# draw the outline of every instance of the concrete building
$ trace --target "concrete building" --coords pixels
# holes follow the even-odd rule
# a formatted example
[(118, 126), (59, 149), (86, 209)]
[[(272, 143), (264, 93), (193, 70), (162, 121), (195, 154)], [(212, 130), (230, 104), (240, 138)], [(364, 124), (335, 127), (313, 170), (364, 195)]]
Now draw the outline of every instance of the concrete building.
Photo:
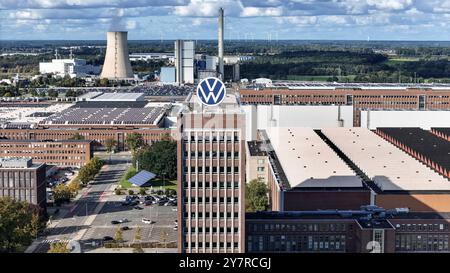
[(161, 67), (160, 76), (160, 83), (165, 84), (172, 84), (176, 83), (176, 71), (175, 67)]
[(112, 32), (107, 32), (107, 45), (105, 59), (104, 63), (100, 77), (109, 79), (116, 80), (130, 79), (134, 77), (129, 57), (129, 53), (127, 41), (127, 32), (123, 31), (116, 31)]
[(428, 111), (433, 110), (446, 111), (450, 110), (450, 85), (430, 84), (413, 85), (401, 84), (389, 84), (327, 83), (305, 83), (307, 82), (289, 83), (278, 82), (274, 83), (256, 84), (252, 89), (247, 88), (239, 90), (240, 98), (241, 103), (253, 105), (320, 105), (351, 106), (353, 109), (353, 126), (360, 127), (362, 123), (361, 111), (374, 110), (393, 110)]
[[(236, 97), (233, 104), (223, 104), (219, 106), (204, 107), (198, 102), (195, 94), (190, 98), (189, 105), (180, 112), (178, 120), (178, 201), (178, 221), (179, 225), (178, 234), (178, 246), (179, 252), (188, 253), (237, 253), (244, 252), (245, 216), (245, 202), (244, 198), (245, 180), (245, 122), (244, 113), (236, 106)], [(232, 101), (234, 96), (228, 95), (226, 102)]]
[(246, 252), (251, 253), (367, 253), (434, 253), (438, 252), (449, 253), (450, 217), (449, 213), (412, 213), (401, 209), (385, 210), (381, 208), (366, 206), (359, 210), (347, 211), (315, 211), (293, 212), (262, 212), (246, 214)]
[(86, 60), (80, 59), (71, 58), (69, 59), (54, 59), (50, 62), (39, 62), (39, 70), (40, 74), (52, 74), (59, 77), (70, 76), (71, 78), (76, 77), (81, 77), (89, 75), (98, 75), (100, 71), (100, 68), (96, 66), (86, 64)]
[(175, 43), (175, 57), (176, 79), (176, 83), (181, 84), (194, 84), (194, 68), (195, 46), (195, 41), (190, 41), (176, 40)]
[(268, 157), (267, 149), (263, 145), (262, 141), (248, 141), (246, 147), (246, 179), (247, 183), (251, 181), (256, 179), (267, 183), (268, 179), (268, 172), (267, 163)]
[(93, 156), (93, 152), (92, 141), (86, 140), (72, 140), (50, 141), (18, 140), (0, 139), (0, 158), (19, 157), (27, 157), (32, 158), (33, 162), (40, 163), (45, 163), (51, 165), (63, 166), (80, 167), (86, 164)]
[(45, 214), (46, 206), (46, 192), (45, 175), (46, 169), (45, 164), (34, 164), (30, 158), (0, 158), (0, 197), (10, 197), (20, 201), (26, 201), (32, 204), (39, 205)]

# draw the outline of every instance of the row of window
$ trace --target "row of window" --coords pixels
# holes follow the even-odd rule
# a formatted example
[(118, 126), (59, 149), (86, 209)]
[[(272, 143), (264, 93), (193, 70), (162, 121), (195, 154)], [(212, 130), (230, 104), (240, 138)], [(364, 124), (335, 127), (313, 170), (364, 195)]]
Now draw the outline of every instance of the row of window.
[[(234, 248), (238, 248), (238, 246), (239, 246), (237, 242), (234, 242), (233, 244), (230, 242), (215, 242), (209, 243), (211, 242), (205, 242), (204, 245), (204, 247), (208, 248), (211, 247), (216, 248), (218, 245), (220, 248), (224, 248), (226, 246), (227, 248), (231, 248), (233, 246)], [(197, 242), (197, 245), (196, 242), (191, 242), (191, 247), (193, 248), (197, 247), (196, 246), (200, 248), (203, 247), (203, 243), (204, 242)], [(189, 243), (187, 242), (185, 242), (185, 248), (189, 248)]]
[[(209, 172), (216, 173), (220, 172), (218, 173), (224, 174), (226, 169), (227, 174), (232, 172), (237, 173), (239, 172), (239, 168), (238, 166), (232, 167), (229, 166), (225, 168), (226, 167), (219, 167), (215, 166), (211, 167), (210, 166), (206, 166), (203, 168), (202, 166), (198, 166), (197, 169), (195, 166), (191, 166), (190, 168), (190, 172), (193, 173), (197, 172), (199, 173), (203, 173), (201, 172), (205, 171), (205, 173), (211, 173)], [(185, 166), (184, 171), (186, 173), (188, 173), (189, 168)]]
[[(211, 158), (209, 157), (215, 158), (219, 157), (220, 158), (225, 158), (225, 154), (227, 159), (232, 157), (237, 158), (239, 157), (239, 152), (237, 151), (233, 152), (235, 153), (229, 152), (231, 151), (224, 153), (226, 152), (221, 151), (221, 152), (214, 151), (210, 152), (211, 151), (205, 151), (204, 153), (201, 151), (191, 151), (190, 154), (191, 158), (201, 158), (204, 156), (203, 155), (207, 158)], [(188, 154), (189, 155), (187, 151), (186, 150), (184, 154), (185, 158), (188, 158)]]
[[(238, 197), (230, 198), (232, 197), (226, 197), (228, 198), (222, 197), (205, 197), (204, 199), (205, 203), (210, 203), (208, 202), (212, 201), (212, 203), (217, 203), (218, 200), (220, 203), (224, 203), (225, 201), (225, 199), (227, 203), (231, 203), (233, 200), (233, 203), (238, 203), (239, 199)], [(191, 202), (194, 203), (196, 202), (196, 198), (199, 203), (203, 203), (203, 199), (200, 195), (200, 197), (191, 197)], [(184, 199), (186, 204), (188, 203), (188, 199), (186, 196)]]
[(448, 231), (449, 229), (449, 225), (447, 224), (396, 224), (396, 229), (400, 231)]
[[(239, 229), (238, 227), (230, 228), (232, 227), (226, 227), (228, 228), (222, 227), (201, 227), (195, 228), (197, 227), (191, 227), (191, 233), (197, 232), (202, 233), (203, 231), (206, 233), (210, 233), (210, 232), (214, 233), (221, 232), (219, 233), (224, 233), (226, 229), (227, 234), (228, 233), (232, 233), (230, 232), (238, 233)], [(186, 226), (184, 230), (188, 230)]]
[(401, 234), (397, 235), (396, 234), (395, 245), (397, 251), (407, 251), (426, 252), (430, 252), (449, 251), (449, 234), (432, 234), (434, 235), (426, 234)]
[[(347, 225), (343, 223), (334, 223), (312, 224), (275, 224), (248, 224), (248, 230), (251, 232), (275, 232), (280, 231), (301, 232), (345, 232), (347, 229)], [(349, 230), (353, 230), (353, 227), (350, 223)]]
[[(204, 215), (206, 219), (211, 217), (214, 218), (220, 217), (218, 218), (226, 218), (224, 217), (231, 218), (233, 214), (233, 218), (238, 218), (240, 213), (236, 212), (233, 213), (229, 212), (206, 212), (203, 214), (203, 212), (199, 212), (195, 213), (196, 212), (191, 212), (191, 218), (196, 218), (196, 214), (197, 214), (197, 218), (202, 218), (203, 216)], [(187, 219), (189, 217), (189, 213), (186, 213), (185, 211), (184, 216)], [(234, 219), (237, 221), (238, 221), (238, 219)]]
[(346, 235), (317, 235), (301, 236), (279, 235), (261, 235), (257, 236), (247, 236), (247, 252), (300, 252), (304, 251), (327, 252), (344, 252), (346, 245)]
[[(233, 182), (235, 183), (229, 182), (211, 182), (213, 183), (208, 182), (202, 183), (204, 182), (200, 182), (194, 183), (196, 182), (191, 182), (191, 188), (203, 188), (203, 186), (206, 188), (211, 188), (211, 184), (212, 186), (212, 188), (216, 188), (219, 186), (220, 189), (232, 189), (233, 187), (236, 189), (240, 188), (239, 187), (239, 182)], [(185, 181), (184, 186), (187, 189), (190, 183), (186, 182)]]

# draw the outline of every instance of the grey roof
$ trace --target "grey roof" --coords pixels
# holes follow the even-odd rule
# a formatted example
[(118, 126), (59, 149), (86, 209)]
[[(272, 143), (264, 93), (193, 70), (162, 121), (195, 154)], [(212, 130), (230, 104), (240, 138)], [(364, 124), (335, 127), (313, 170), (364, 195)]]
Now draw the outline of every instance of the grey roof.
[(113, 124), (117, 125), (148, 124), (156, 125), (165, 112), (165, 108), (161, 107), (128, 108), (90, 108), (72, 107), (45, 119), (39, 124), (58, 124), (62, 125), (67, 124), (67, 125), (78, 124), (91, 124), (104, 125)]

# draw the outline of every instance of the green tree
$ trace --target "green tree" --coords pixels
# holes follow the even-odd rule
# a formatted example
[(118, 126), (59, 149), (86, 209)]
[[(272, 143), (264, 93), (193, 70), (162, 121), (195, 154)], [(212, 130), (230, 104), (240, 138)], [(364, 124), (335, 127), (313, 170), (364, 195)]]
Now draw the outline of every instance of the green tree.
[(85, 138), (84, 136), (78, 133), (76, 133), (71, 137), (68, 139), (73, 140), (84, 140)]
[(165, 139), (160, 141), (156, 142), (149, 147), (146, 147), (142, 149), (137, 153), (136, 158), (139, 163), (139, 168), (142, 170), (146, 170), (155, 173), (159, 177), (163, 179), (176, 179), (177, 171), (177, 144), (174, 140)]
[(106, 150), (110, 155), (110, 162), (111, 160), (111, 153), (114, 151), (117, 144), (117, 141), (115, 139), (109, 138), (107, 139), (106, 139), (104, 143)]
[(9, 197), (2, 197), (0, 200), (0, 252), (15, 252), (22, 249), (30, 244), (33, 238), (35, 238), (41, 226), (38, 219), (39, 207), (23, 201), (18, 201)]
[(132, 134), (128, 134), (126, 138), (126, 143), (129, 149), (132, 151), (134, 157), (137, 149), (143, 146), (144, 142), (141, 134), (135, 133), (130, 133)]
[(47, 253), (70, 253), (70, 249), (68, 247), (68, 243), (64, 242), (56, 241), (58, 242), (52, 242), (50, 245), (50, 247)]
[(269, 205), (268, 192), (268, 188), (266, 184), (262, 181), (257, 179), (255, 179), (246, 184), (245, 198), (246, 200), (246, 212), (264, 211), (268, 209)]
[(53, 198), (56, 205), (59, 205), (63, 203), (70, 202), (71, 198), (73, 197), (73, 193), (71, 189), (71, 188), (64, 184), (60, 184), (53, 188)]
[(123, 242), (123, 232), (121, 228), (120, 227), (116, 229), (118, 230), (116, 230), (114, 238), (115, 242), (119, 243)]

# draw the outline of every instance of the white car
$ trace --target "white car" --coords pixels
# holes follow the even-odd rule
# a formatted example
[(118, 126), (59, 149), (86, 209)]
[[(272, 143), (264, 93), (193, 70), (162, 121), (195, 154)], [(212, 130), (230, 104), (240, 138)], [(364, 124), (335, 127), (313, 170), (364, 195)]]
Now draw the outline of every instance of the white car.
[(146, 218), (142, 218), (142, 222), (146, 224), (151, 224), (155, 223), (155, 222), (151, 220)]

